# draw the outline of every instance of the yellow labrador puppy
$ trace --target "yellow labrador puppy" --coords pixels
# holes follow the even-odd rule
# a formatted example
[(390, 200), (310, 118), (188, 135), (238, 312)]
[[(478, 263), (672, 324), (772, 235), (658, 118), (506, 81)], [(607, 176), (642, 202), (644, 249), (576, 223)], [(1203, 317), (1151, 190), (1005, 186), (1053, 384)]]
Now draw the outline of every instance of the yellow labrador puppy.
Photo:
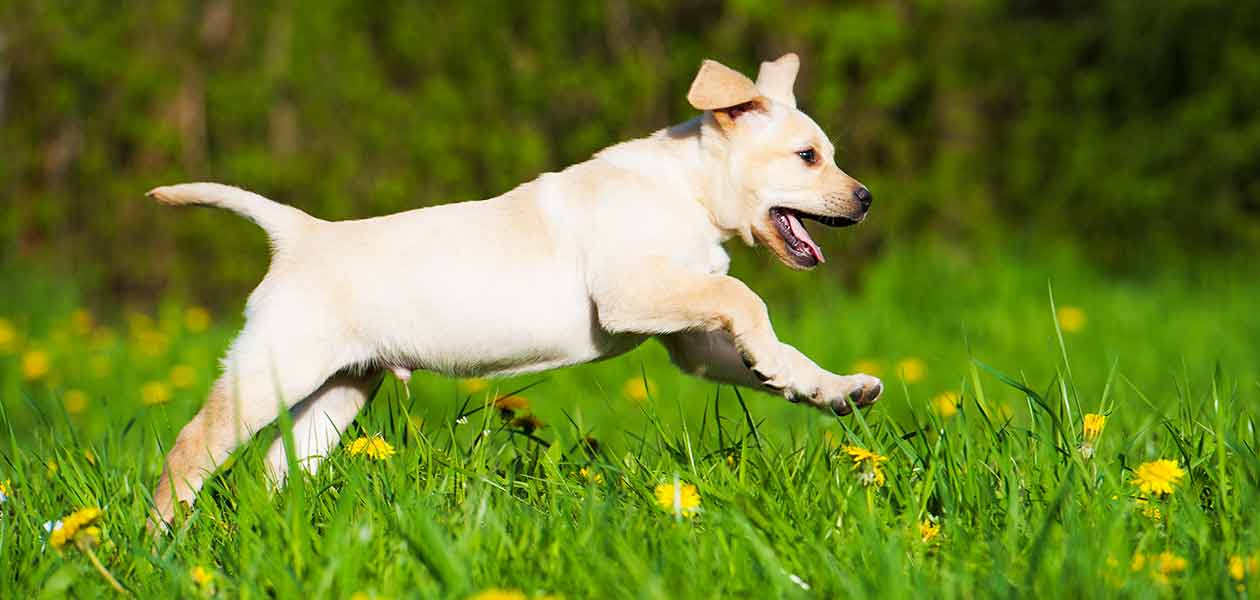
[[(519, 374), (601, 359), (624, 353), (655, 335), (682, 370), (717, 381), (763, 389), (842, 415), (878, 400), (883, 385), (871, 375), (833, 375), (775, 336), (765, 303), (744, 283), (727, 275), (729, 259), (721, 244), (733, 237), (769, 248), (789, 267), (809, 270), (824, 259), (802, 222), (807, 219), (838, 227), (862, 221), (871, 203), (871, 193), (834, 164), (832, 143), (814, 121), (796, 108), (792, 88), (800, 64), (796, 54), (762, 64), (757, 82), (712, 60), (703, 62), (687, 98), (703, 115), (645, 138), (614, 145), (585, 162), (540, 177), (493, 199), (425, 208), (364, 220), (328, 222), (246, 191), (208, 182), (159, 187), (148, 194), (166, 205), (213, 205), (237, 212), (262, 226), (275, 248), (270, 269), (245, 306), (246, 324), (223, 358), (223, 371), (200, 412), (183, 428), (170, 451), (154, 496), (158, 519), (170, 521), (176, 501), (192, 502), (205, 477), (239, 445), (288, 407), (293, 411), (297, 460), (310, 471), (336, 442), (388, 370), (405, 377), (415, 368), (459, 376)], [(278, 439), (269, 451), (268, 464), (278, 482), (288, 476), (283, 447)]]

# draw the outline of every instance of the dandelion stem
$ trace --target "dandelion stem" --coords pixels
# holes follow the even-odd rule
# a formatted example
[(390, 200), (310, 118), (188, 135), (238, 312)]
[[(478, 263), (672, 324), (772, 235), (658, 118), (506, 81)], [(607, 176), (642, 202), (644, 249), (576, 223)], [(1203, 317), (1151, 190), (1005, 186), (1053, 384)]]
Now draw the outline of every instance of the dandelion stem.
[(126, 591), (105, 567), (100, 561), (90, 546), (81, 540), (75, 543), (81, 551), (87, 556), (97, 571), (111, 586), (116, 591), (125, 595)]

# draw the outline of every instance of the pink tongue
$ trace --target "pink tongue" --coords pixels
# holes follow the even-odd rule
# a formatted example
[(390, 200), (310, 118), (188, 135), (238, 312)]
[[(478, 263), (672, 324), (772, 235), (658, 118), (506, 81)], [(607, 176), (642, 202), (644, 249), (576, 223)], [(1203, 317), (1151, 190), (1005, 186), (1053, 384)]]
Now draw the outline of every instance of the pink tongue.
[(825, 262), (821, 249), (812, 239), (800, 220), (794, 215), (789, 213), (786, 216), (792, 232), (798, 239), (804, 242), (817, 261), (821, 263)]

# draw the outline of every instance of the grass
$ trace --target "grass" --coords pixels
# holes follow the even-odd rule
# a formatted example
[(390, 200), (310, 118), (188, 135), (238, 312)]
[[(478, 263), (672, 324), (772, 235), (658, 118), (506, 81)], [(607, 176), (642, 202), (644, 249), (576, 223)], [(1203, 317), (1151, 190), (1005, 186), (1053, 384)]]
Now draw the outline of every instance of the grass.
[[(859, 292), (843, 289), (825, 273), (789, 274), (761, 284), (782, 337), (837, 371), (859, 362), (881, 371), (889, 390), (879, 406), (848, 418), (828, 417), (762, 394), (736, 391), (680, 376), (652, 344), (614, 361), (481, 385), (417, 373), (409, 391), (390, 378), (345, 438), (379, 435), (397, 451), (381, 460), (337, 449), (319, 472), (273, 494), (262, 473), (262, 455), (276, 427), (230, 459), (168, 538), (152, 540), (143, 526), (164, 448), (201, 401), (236, 320), (205, 321), (206, 314), (171, 300), (152, 315), (127, 314), (95, 322), (61, 283), (31, 283), (0, 303), (11, 337), (0, 330), (0, 413), (7, 444), (0, 452), (0, 481), (10, 481), (0, 513), (0, 597), (112, 594), (85, 551), (52, 548), (43, 525), (86, 506), (103, 509), (94, 557), (137, 597), (469, 597), (490, 588), (517, 589), (527, 597), (978, 597), (1028, 595), (1148, 597), (1204, 595), (1245, 597), (1260, 588), (1254, 506), (1260, 506), (1260, 462), (1256, 424), (1260, 321), (1252, 303), (1260, 288), (1231, 270), (1162, 273), (1140, 281), (1116, 281), (1068, 255), (968, 259), (914, 250), (894, 253), (865, 272)], [(1145, 493), (1133, 482), (1140, 464), (1169, 459), (1185, 472), (1168, 495)], [(488, 404), (531, 383), (520, 395), (545, 426), (530, 434)], [(657, 502), (658, 485), (694, 484), (700, 496), (699, 512), (689, 516)], [(846, 445), (884, 455), (882, 486), (870, 485), (872, 465), (855, 463)], [(1108, 415), (1091, 457), (1082, 454), (1086, 413)], [(197, 567), (210, 575), (208, 584), (194, 580)], [(1242, 578), (1230, 576), (1233, 556)]]

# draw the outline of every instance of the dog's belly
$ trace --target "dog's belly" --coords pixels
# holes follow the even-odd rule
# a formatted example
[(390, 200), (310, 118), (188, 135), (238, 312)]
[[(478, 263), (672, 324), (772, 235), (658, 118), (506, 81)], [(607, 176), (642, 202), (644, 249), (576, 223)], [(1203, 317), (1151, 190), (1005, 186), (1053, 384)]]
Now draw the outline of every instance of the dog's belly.
[(546, 260), (521, 260), (512, 265), (465, 256), (457, 269), (439, 261), (410, 264), (403, 268), (387, 270), (399, 275), (382, 277), (379, 271), (347, 270), (342, 272), (341, 315), (366, 360), (392, 368), (421, 369), (459, 376), (500, 375), (537, 371), (596, 360), (626, 352), (643, 342), (647, 336), (609, 334), (599, 326), (598, 313), (578, 272), (561, 262)]
[(629, 351), (643, 342), (647, 336), (616, 335), (603, 331), (598, 325), (596, 314), (586, 298), (561, 295), (552, 290), (540, 295), (538, 290), (521, 290), (535, 297), (514, 302), (498, 296), (495, 302), (485, 302), (489, 297), (429, 306), (427, 310), (412, 312), (410, 318), (398, 321), (396, 329), (382, 334), (378, 354), (382, 363), (412, 369), (421, 369), (457, 376), (491, 376), (527, 373), (598, 360)]

